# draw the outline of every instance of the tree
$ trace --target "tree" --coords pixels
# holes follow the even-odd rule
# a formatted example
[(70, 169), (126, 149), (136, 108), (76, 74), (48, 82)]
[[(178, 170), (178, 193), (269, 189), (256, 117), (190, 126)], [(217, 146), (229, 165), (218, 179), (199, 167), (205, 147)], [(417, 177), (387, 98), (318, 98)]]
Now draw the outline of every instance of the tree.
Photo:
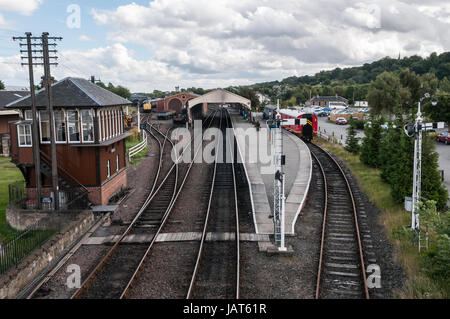
[(348, 135), (347, 133), (346, 145), (345, 149), (351, 153), (356, 154), (358, 154), (360, 149), (359, 142), (359, 138), (356, 137), (357, 132), (356, 128), (356, 124), (354, 120), (352, 119), (351, 118), (349, 128), (347, 129)]
[(448, 78), (446, 77), (444, 77), (440, 82), (439, 86), (440, 90), (445, 92), (450, 93), (450, 82)]
[(380, 146), (382, 135), (382, 130), (381, 126), (384, 121), (383, 117), (371, 115), (370, 119), (370, 123), (367, 124), (365, 130), (365, 136), (362, 143), (361, 147), (361, 151), (360, 158), (363, 163), (371, 167), (376, 168), (380, 167), (379, 156)]
[(399, 77), (402, 88), (400, 92), (401, 98), (402, 106), (405, 111), (411, 111), (411, 109), (415, 109), (414, 107), (416, 103), (420, 98), (420, 93), (421, 81), (420, 77), (413, 72), (408, 69), (404, 69), (400, 72)]
[(244, 87), (240, 87), (238, 92), (240, 92), (238, 94), (250, 100), (253, 109), (257, 109), (261, 106), (258, 98), (255, 91), (252, 89)]
[(394, 123), (395, 127), (391, 125), (388, 128), (387, 132), (383, 135), (380, 146), (380, 150), (379, 157), (381, 169), (381, 175), (382, 179), (391, 185), (395, 183), (397, 177), (399, 172), (403, 169), (402, 156), (403, 149), (400, 147), (402, 144), (402, 140), (404, 133), (402, 129), (403, 125), (400, 111), (396, 116), (396, 119)]
[(450, 125), (450, 93), (444, 92), (438, 92), (435, 97), (437, 101), (437, 105), (433, 106), (431, 102), (427, 101), (423, 106), (423, 111), (427, 117), (429, 117), (432, 121), (439, 122), (445, 122)]
[(376, 114), (380, 114), (384, 110), (388, 111), (392, 115), (400, 103), (400, 90), (401, 86), (399, 78), (392, 73), (385, 72), (377, 76), (375, 81), (371, 82), (367, 96), (368, 101), (371, 106), (373, 110)]
[(110, 82), (109, 82), (107, 87), (103, 82), (98, 81), (100, 82), (95, 83), (99, 86), (105, 89), (126, 99), (129, 99), (131, 96), (131, 92), (126, 88), (120, 85), (116, 87)]
[[(41, 76), (41, 80), (39, 86), (36, 88), (40, 89), (44, 88), (44, 82), (45, 76)], [(51, 78), (51, 83), (53, 84), (58, 82), (52, 75)]]
[(0, 90), (4, 90), (5, 89), (5, 85), (4, 85), (3, 81), (0, 80)]
[(430, 138), (425, 132), (423, 141), (422, 158), (422, 197), (431, 200), (435, 201), (438, 209), (443, 209), (446, 205), (448, 194), (447, 190), (444, 186), (442, 182), (441, 175), (439, 168), (439, 154), (435, 151), (436, 145), (434, 140), (431, 136)]

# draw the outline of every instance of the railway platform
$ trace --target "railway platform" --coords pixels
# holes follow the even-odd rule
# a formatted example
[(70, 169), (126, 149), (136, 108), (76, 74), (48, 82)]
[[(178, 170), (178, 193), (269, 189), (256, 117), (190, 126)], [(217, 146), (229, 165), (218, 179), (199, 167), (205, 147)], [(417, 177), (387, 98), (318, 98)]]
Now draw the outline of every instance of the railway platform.
[[(267, 234), (269, 235), (274, 233), (274, 227), (272, 215), (273, 207), (274, 169), (269, 166), (253, 155), (258, 153), (258, 146), (263, 140), (256, 143), (250, 141), (245, 134), (238, 134), (244, 130), (255, 127), (243, 118), (236, 109), (229, 109), (230, 114), (236, 135), (240, 156), (243, 160), (248, 181), (251, 187), (251, 197), (256, 234)], [(286, 192), (286, 235), (294, 235), (296, 222), (306, 201), (312, 174), (312, 161), (310, 152), (307, 146), (301, 139), (286, 131), (283, 131), (284, 152), (286, 156), (286, 164), (283, 169), (286, 174), (286, 182), (285, 186)], [(266, 138), (270, 144), (271, 134), (266, 134), (264, 129), (260, 131), (259, 139)], [(261, 129), (267, 128), (266, 123), (261, 121)], [(250, 156), (247, 154), (254, 154)]]

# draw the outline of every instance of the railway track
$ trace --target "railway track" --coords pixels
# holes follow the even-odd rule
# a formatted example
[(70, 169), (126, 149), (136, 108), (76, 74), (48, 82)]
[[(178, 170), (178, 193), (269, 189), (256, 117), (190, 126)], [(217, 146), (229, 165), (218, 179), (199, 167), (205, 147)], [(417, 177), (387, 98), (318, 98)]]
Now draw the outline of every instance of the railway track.
[(147, 198), (139, 211), (131, 223), (100, 262), (89, 275), (80, 288), (75, 293), (71, 298), (89, 299), (93, 298), (98, 299), (110, 299), (119, 298), (129, 279), (130, 274), (136, 267), (142, 256), (145, 252), (145, 245), (129, 245), (124, 241), (127, 236), (136, 235), (140, 235), (155, 236), (155, 231), (160, 221), (168, 210), (173, 201), (175, 196), (178, 177), (178, 168), (176, 164), (171, 164), (170, 157), (170, 153), (174, 143), (168, 137), (171, 131), (171, 128), (164, 133), (151, 125), (147, 130), (153, 138), (157, 140), (160, 151), (159, 164), (157, 173), (151, 190)]
[[(239, 299), (240, 264), (239, 206), (237, 193), (236, 172), (234, 161), (219, 163), (220, 152), (216, 152), (208, 204), (198, 253), (187, 295), (187, 299), (225, 298), (229, 299), (234, 298)], [(227, 158), (226, 154), (227, 142), (230, 150), (235, 148), (226, 138), (226, 128), (230, 126), (230, 119), (227, 112), (223, 110), (221, 112), (220, 127), (223, 133), (223, 139), (217, 141), (216, 149), (223, 149), (223, 159)], [(218, 240), (206, 241), (208, 234), (220, 234), (224, 235), (224, 240)], [(225, 237), (234, 237), (233, 240), (225, 240)]]
[[(145, 262), (150, 253), (153, 248), (157, 238), (168, 221), (173, 208), (176, 201), (180, 195), (182, 191), (194, 162), (196, 156), (195, 154), (192, 160), (188, 167), (185, 175), (177, 191), (175, 192), (173, 200), (170, 203), (164, 215), (163, 215), (158, 228), (146, 250), (138, 265), (135, 269), (133, 273), (126, 286), (120, 295), (120, 299), (128, 298), (127, 297), (131, 290), (135, 281), (137, 280), (139, 274), (142, 270)], [(204, 128), (209, 128), (212, 124), (216, 112), (213, 112), (211, 116), (207, 118), (204, 124)], [(197, 154), (200, 149), (200, 147), (193, 153)], [(178, 166), (178, 163), (173, 164)], [(188, 146), (185, 150), (188, 148), (192, 146)]]
[(316, 287), (316, 299), (369, 299), (370, 297), (367, 284), (364, 257), (356, 204), (352, 189), (344, 171), (336, 160), (325, 150), (314, 144), (309, 144), (311, 153), (323, 176), (324, 206), (323, 226)]

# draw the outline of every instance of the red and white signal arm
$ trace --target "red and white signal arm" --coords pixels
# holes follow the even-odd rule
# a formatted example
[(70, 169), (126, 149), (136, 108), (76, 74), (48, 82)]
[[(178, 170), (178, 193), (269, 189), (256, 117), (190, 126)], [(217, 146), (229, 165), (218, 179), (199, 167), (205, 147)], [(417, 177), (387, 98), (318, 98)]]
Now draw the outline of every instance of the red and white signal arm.
[(286, 119), (282, 121), (282, 125), (285, 126), (303, 125), (305, 125), (307, 124), (307, 120), (306, 118), (303, 118), (299, 119)]

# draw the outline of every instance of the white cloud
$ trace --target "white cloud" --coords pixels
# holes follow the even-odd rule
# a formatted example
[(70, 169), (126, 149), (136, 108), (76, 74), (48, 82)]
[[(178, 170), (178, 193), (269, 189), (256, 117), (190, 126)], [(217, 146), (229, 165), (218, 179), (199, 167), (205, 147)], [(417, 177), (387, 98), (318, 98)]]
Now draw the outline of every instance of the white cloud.
[(0, 10), (6, 10), (11, 11), (18, 12), (24, 15), (30, 15), (33, 11), (37, 9), (39, 5), (44, 1), (42, 0), (21, 0), (17, 1), (5, 0), (0, 0)]
[(79, 38), (80, 41), (93, 41), (89, 36), (85, 35), (80, 35)]
[[(323, 69), (359, 65), (387, 56), (397, 57), (400, 51), (402, 56), (417, 54), (424, 56), (434, 51), (441, 52), (450, 50), (450, 40), (448, 36), (450, 8), (446, 1), (431, 0), (426, 3), (418, 0), (373, 0), (368, 5), (366, 1), (336, 0), (311, 1), (307, 0), (155, 0), (144, 5), (134, 3), (119, 6), (112, 10), (91, 9), (91, 15), (96, 23), (110, 29), (107, 35), (110, 45), (86, 50), (62, 52), (61, 66), (54, 70), (58, 78), (70, 75), (87, 77), (93, 73), (106, 81), (124, 85), (139, 91), (166, 90), (178, 85), (182, 87), (200, 86), (208, 88), (281, 79), (288, 76), (312, 74)], [(136, 55), (128, 47), (132, 45), (152, 54), (147, 58), (143, 53)], [(79, 41), (89, 41), (88, 35), (81, 35)]]
[[(187, 74), (210, 74), (210, 77), (228, 74), (230, 78), (241, 75), (242, 79), (269, 73), (278, 78), (283, 74), (294, 73), (304, 74), (313, 65), (355, 65), (388, 55), (392, 56), (420, 53), (407, 51), (403, 48), (411, 48), (411, 40), (421, 42), (420, 54), (429, 54), (431, 49), (441, 52), (449, 48), (450, 40), (444, 35), (449, 26), (443, 23), (446, 15), (437, 9), (443, 4), (438, 1), (419, 11), (419, 4), (409, 4), (404, 2), (383, 0), (355, 3), (349, 0), (312, 2), (305, 0), (260, 1), (254, 0), (219, 0), (215, 1), (199, 0), (156, 0), (145, 6), (134, 3), (110, 11), (92, 10), (92, 14), (97, 24), (110, 25), (114, 29), (108, 35), (110, 40), (123, 43), (135, 43), (150, 47), (155, 52), (154, 59), (183, 70)], [(440, 15), (441, 20), (434, 19), (423, 13)]]

